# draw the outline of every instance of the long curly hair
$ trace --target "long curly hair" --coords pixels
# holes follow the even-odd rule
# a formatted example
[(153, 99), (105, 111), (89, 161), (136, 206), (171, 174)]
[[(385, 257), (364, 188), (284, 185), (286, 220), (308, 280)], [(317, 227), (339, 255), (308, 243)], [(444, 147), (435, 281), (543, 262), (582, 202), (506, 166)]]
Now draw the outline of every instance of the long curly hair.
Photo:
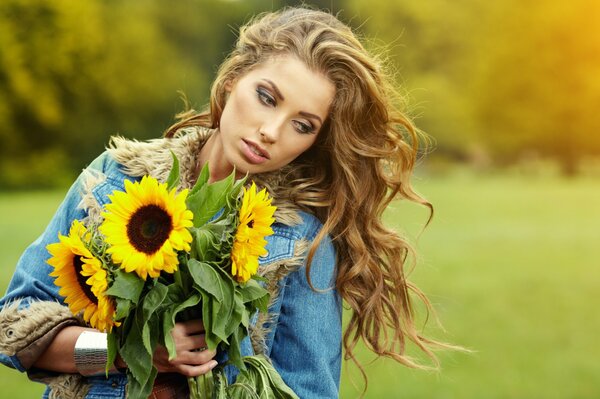
[(235, 48), (219, 69), (211, 90), (209, 110), (200, 113), (193, 111), (181, 114), (179, 121), (168, 129), (166, 136), (171, 137), (181, 128), (198, 125), (217, 129), (226, 101), (226, 85), (272, 57), (284, 54), (298, 57), (309, 69), (324, 74), (334, 85), (336, 90), (329, 115), (314, 145), (285, 168), (287, 183), (284, 193), (277, 193), (316, 215), (324, 226), (312, 244), (308, 254), (307, 277), (310, 271), (310, 263), (321, 240), (329, 233), (337, 249), (337, 270), (336, 289), (351, 309), (351, 316), (343, 337), (345, 359), (354, 360), (366, 381), (364, 371), (353, 352), (360, 339), (377, 355), (389, 357), (407, 366), (419, 368), (427, 367), (408, 356), (405, 351), (407, 340), (417, 345), (438, 365), (433, 348), (450, 346), (422, 337), (415, 325), (412, 298), (417, 297), (424, 302), (428, 311), (432, 310), (430, 303), (422, 292), (406, 279), (406, 268), (413, 251), (407, 240), (383, 225), (381, 216), (390, 202), (397, 198), (409, 200), (426, 206), (433, 215), (432, 205), (413, 190), (410, 179), (419, 152), (420, 134), (401, 109), (403, 102), (384, 67), (385, 63), (369, 53), (349, 27), (327, 12), (304, 8), (287, 8), (279, 11), (259, 15), (242, 27)]

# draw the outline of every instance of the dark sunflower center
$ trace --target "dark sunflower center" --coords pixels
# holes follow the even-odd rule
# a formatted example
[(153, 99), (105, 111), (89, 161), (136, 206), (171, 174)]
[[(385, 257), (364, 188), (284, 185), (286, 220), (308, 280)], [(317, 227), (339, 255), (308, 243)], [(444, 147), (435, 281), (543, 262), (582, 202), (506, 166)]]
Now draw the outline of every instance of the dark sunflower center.
[(131, 217), (127, 227), (127, 232), (130, 243), (139, 251), (151, 255), (158, 251), (167, 239), (172, 230), (172, 220), (170, 215), (163, 209), (156, 205), (145, 205), (137, 210)]
[(93, 303), (97, 305), (98, 304), (98, 300), (91, 290), (91, 286), (86, 283), (87, 277), (81, 274), (83, 263), (81, 259), (81, 256), (75, 255), (73, 261), (75, 271), (79, 285), (81, 289), (89, 300)]

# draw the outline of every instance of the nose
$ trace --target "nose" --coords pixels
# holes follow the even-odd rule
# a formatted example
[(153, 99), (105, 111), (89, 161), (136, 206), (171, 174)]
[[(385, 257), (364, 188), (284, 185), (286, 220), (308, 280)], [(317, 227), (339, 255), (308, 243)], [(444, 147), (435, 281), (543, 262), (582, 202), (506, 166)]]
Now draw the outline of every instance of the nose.
[(270, 144), (275, 143), (278, 139), (281, 133), (283, 127), (281, 122), (274, 118), (264, 122), (259, 130), (261, 140), (265, 142)]

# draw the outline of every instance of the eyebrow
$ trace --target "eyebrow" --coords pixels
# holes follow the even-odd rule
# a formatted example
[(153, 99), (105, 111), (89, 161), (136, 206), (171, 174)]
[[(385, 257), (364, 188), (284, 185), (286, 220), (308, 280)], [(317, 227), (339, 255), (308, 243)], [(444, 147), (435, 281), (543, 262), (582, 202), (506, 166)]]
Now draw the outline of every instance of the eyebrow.
[[(284, 97), (277, 86), (274, 82), (270, 80), (265, 78), (264, 81), (270, 84), (276, 95), (283, 101), (286, 99)], [(306, 117), (318, 120), (322, 125), (323, 123), (322, 118), (317, 115), (303, 111), (300, 111), (299, 114)]]
[(282, 94), (275, 83), (274, 82), (270, 80), (265, 78), (263, 80), (270, 84), (273, 90), (274, 90), (276, 94), (281, 100), (285, 100), (284, 96)]
[(318, 120), (321, 124), (323, 124), (322, 119), (318, 116), (314, 114), (302, 111), (300, 111), (299, 114), (306, 117), (311, 118)]

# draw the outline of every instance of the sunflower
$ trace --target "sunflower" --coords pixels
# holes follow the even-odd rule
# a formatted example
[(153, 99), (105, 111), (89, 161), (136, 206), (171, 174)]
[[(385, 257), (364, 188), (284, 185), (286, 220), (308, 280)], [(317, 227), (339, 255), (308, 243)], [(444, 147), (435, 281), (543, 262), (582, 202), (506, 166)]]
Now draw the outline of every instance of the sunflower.
[(105, 219), (99, 229), (109, 246), (107, 252), (112, 255), (112, 260), (127, 272), (135, 271), (144, 281), (148, 275), (152, 278), (158, 277), (161, 271), (172, 273), (177, 270), (178, 260), (176, 251), (182, 250), (189, 251), (192, 238), (188, 228), (192, 226), (193, 214), (186, 206), (187, 189), (177, 194), (175, 189), (168, 191), (166, 184), (160, 184), (152, 177), (144, 176), (140, 182), (125, 181), (125, 192), (117, 191), (108, 196), (112, 203), (106, 205), (106, 210), (103, 214)]
[(273, 215), (277, 207), (271, 205), (272, 199), (268, 197), (265, 188), (258, 193), (254, 181), (249, 189), (245, 189), (239, 214), (239, 224), (236, 232), (231, 255), (232, 265), (232, 275), (240, 282), (246, 282), (258, 271), (258, 257), (263, 256), (267, 254), (265, 237), (274, 233), (270, 225), (274, 222)]
[(105, 271), (102, 267), (102, 263), (88, 250), (83, 241), (87, 234), (85, 226), (76, 219), (71, 226), (68, 237), (59, 234), (59, 242), (48, 245), (47, 249), (52, 256), (47, 262), (55, 269), (48, 275), (56, 278), (55, 283), (59, 288), (59, 294), (65, 298), (65, 302), (73, 314), (77, 314), (83, 310), (83, 319), (93, 327), (103, 331), (111, 331), (113, 325), (119, 325), (113, 321), (115, 310), (112, 301), (104, 295), (108, 285)]

